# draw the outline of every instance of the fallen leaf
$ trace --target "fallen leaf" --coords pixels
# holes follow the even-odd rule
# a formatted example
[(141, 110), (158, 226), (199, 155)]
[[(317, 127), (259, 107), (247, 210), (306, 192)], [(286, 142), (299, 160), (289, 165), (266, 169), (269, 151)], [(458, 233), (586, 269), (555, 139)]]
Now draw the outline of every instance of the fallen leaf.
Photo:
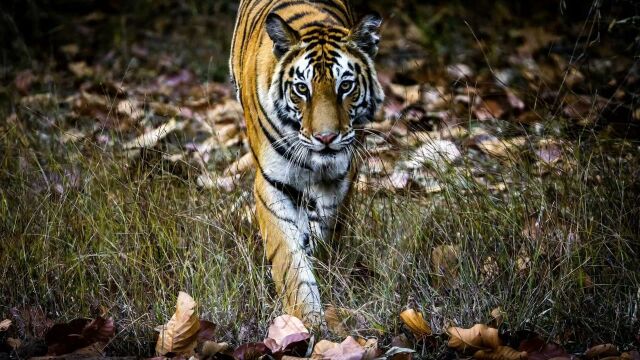
[(21, 340), (16, 338), (8, 337), (6, 340), (7, 345), (9, 345), (14, 351), (22, 346), (22, 342)]
[(495, 136), (487, 134), (480, 134), (471, 139), (472, 143), (483, 152), (491, 156), (504, 160), (509, 160), (518, 154), (519, 148), (525, 145), (527, 140), (525, 136), (516, 137), (508, 139), (500, 139)]
[(12, 322), (11, 320), (7, 319), (0, 321), (0, 332), (3, 332), (7, 330), (11, 326)]
[(555, 140), (551, 139), (544, 139), (539, 142), (536, 151), (535, 149), (535, 154), (542, 163), (546, 165), (552, 165), (561, 160), (563, 153), (561, 143)]
[(547, 343), (538, 336), (533, 337), (522, 341), (521, 342), (518, 347), (518, 351), (527, 351), (529, 360), (549, 360), (553, 358), (571, 358), (571, 356), (559, 345), (555, 343)]
[(412, 85), (406, 86), (398, 84), (390, 84), (389, 88), (392, 95), (394, 95), (404, 100), (404, 106), (414, 104), (420, 102), (421, 98), (421, 85)]
[(594, 346), (590, 348), (584, 353), (584, 357), (589, 360), (596, 359), (604, 358), (612, 356), (616, 356), (620, 354), (616, 346), (612, 344), (608, 343)]
[(226, 360), (233, 360), (234, 358), (230, 350), (231, 349), (229, 344), (225, 342), (220, 343), (213, 341), (207, 341), (204, 342), (199, 355), (198, 359), (203, 360), (207, 359)]
[(407, 348), (397, 347), (394, 346), (384, 353), (383, 358), (386, 358), (388, 360), (411, 360), (413, 357), (414, 352), (415, 354), (415, 350)]
[(514, 360), (527, 359), (527, 353), (519, 351), (507, 346), (499, 346), (493, 350), (479, 350), (474, 353), (473, 358), (480, 360)]
[(435, 167), (436, 168), (441, 168), (449, 164), (457, 159), (462, 155), (456, 144), (449, 140), (434, 139), (428, 141), (410, 154), (409, 159), (406, 163), (406, 166), (411, 169), (416, 169), (422, 167), (425, 163)]
[(122, 148), (126, 150), (140, 148), (150, 148), (154, 146), (161, 140), (173, 131), (181, 129), (185, 126), (185, 122), (178, 122), (173, 118), (166, 123), (161, 125), (149, 132), (141, 135), (136, 138), (135, 139), (123, 144)]
[(285, 314), (275, 318), (269, 328), (267, 337), (264, 341), (264, 343), (273, 353), (284, 352), (287, 350), (306, 344), (310, 337), (309, 332), (304, 325), (301, 320), (293, 316)]
[(413, 309), (408, 309), (403, 311), (400, 315), (401, 320), (403, 321), (406, 326), (410, 329), (417, 339), (420, 339), (424, 337), (432, 334), (432, 330), (428, 323), (424, 320), (422, 313)]
[(68, 63), (68, 67), (72, 74), (78, 78), (80, 78), (91, 77), (94, 73), (93, 69), (88, 66), (85, 61), (82, 61), (78, 62)]
[(271, 353), (270, 349), (263, 343), (259, 342), (254, 342), (252, 343), (247, 343), (240, 346), (233, 351), (233, 356), (239, 360), (257, 360), (265, 355), (270, 355)]
[(637, 350), (632, 350), (622, 353), (620, 356), (621, 359), (626, 360), (640, 360), (640, 352)]
[(215, 333), (217, 326), (213, 322), (205, 320), (199, 320), (199, 328), (197, 336), (197, 342), (211, 341), (215, 340)]
[(501, 307), (496, 307), (498, 308), (494, 308), (491, 312), (491, 315), (493, 319), (491, 324), (494, 327), (498, 328), (504, 321), (504, 317), (505, 313), (502, 309)]
[(48, 355), (64, 355), (89, 346), (96, 343), (101, 343), (102, 348), (115, 334), (115, 327), (112, 318), (107, 319), (99, 317), (93, 320), (81, 318), (72, 320), (68, 323), (55, 324), (45, 335), (45, 341), (48, 347)]
[(464, 352), (470, 350), (476, 351), (482, 349), (495, 349), (503, 344), (499, 336), (498, 330), (483, 324), (477, 324), (472, 327), (467, 329), (458, 327), (451, 327), (446, 330), (450, 337), (448, 342), (448, 346), (457, 350)]
[(455, 64), (447, 66), (446, 70), (448, 75), (449, 75), (450, 79), (456, 81), (462, 79), (470, 79), (474, 74), (472, 69), (468, 65), (460, 63), (461, 64)]
[(457, 279), (458, 271), (458, 262), (460, 251), (460, 246), (448, 244), (446, 245), (438, 245), (432, 250), (431, 257), (431, 264), (435, 275), (434, 278), (434, 286), (438, 287), (445, 286), (452, 286)]
[(360, 360), (363, 358), (365, 351), (363, 347), (352, 337), (348, 336), (344, 341), (338, 344), (325, 340), (319, 341), (314, 348), (311, 358), (317, 360)]
[(378, 347), (378, 340), (375, 338), (363, 339), (365, 338), (358, 338), (357, 340), (360, 345), (364, 348), (364, 354), (362, 360), (371, 360), (375, 359), (379, 357), (384, 353)]
[(324, 314), (327, 327), (330, 331), (342, 337), (346, 337), (349, 333), (348, 327), (349, 320), (353, 319), (353, 313), (349, 309), (336, 307), (332, 305), (330, 305), (325, 308)]
[(169, 322), (160, 327), (160, 333), (156, 345), (156, 352), (161, 355), (169, 353), (184, 354), (191, 354), (196, 346), (198, 333), (200, 327), (200, 323), (195, 312), (196, 303), (192, 297), (184, 292), (180, 292), (177, 301), (176, 310)]
[(494, 100), (486, 100), (481, 102), (478, 106), (474, 107), (473, 111), (476, 117), (479, 121), (483, 121), (493, 119), (500, 119), (503, 114), (504, 116), (505, 110), (503, 107), (498, 101)]
[(235, 161), (224, 170), (223, 173), (226, 176), (234, 175), (238, 174), (242, 174), (246, 172), (254, 167), (254, 161), (253, 156), (251, 152), (248, 152)]
[(144, 112), (140, 103), (136, 100), (132, 100), (128, 99), (119, 102), (117, 106), (117, 112), (120, 114), (125, 115), (134, 120), (138, 120), (144, 117)]
[(35, 82), (37, 78), (30, 69), (26, 69), (17, 73), (14, 82), (15, 86), (18, 91), (23, 94), (27, 94), (29, 91), (33, 82)]

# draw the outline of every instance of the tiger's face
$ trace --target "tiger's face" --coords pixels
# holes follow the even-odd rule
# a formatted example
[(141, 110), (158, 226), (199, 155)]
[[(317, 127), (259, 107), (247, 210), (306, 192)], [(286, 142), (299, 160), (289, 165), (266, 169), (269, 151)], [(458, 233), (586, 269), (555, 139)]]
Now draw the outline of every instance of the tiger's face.
[(281, 19), (270, 15), (267, 21), (267, 31), (274, 44), (274, 53), (279, 60), (269, 90), (269, 100), (290, 141), (298, 156), (305, 159), (315, 171), (330, 168), (339, 171), (350, 159), (357, 141), (356, 132), (372, 119), (383, 99), (383, 93), (375, 72), (373, 61), (377, 48), (380, 19), (376, 17), (365, 18), (352, 30), (319, 27), (300, 36)]

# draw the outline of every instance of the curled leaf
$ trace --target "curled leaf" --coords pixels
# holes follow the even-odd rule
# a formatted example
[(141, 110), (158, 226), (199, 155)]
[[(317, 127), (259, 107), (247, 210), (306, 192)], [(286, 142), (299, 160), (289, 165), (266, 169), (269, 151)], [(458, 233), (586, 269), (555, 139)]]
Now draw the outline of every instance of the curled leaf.
[(243, 344), (234, 350), (233, 355), (236, 359), (243, 360), (256, 360), (265, 355), (271, 354), (270, 349), (263, 343), (256, 342), (252, 343)]
[(290, 315), (281, 315), (275, 319), (269, 328), (268, 333), (268, 337), (264, 340), (264, 344), (274, 353), (280, 352), (284, 352), (300, 345), (306, 344), (307, 340), (310, 338), (310, 334), (300, 319)]
[(0, 332), (4, 332), (5, 331), (11, 326), (12, 322), (11, 320), (7, 319), (0, 321)]
[(480, 360), (519, 360), (527, 358), (527, 353), (523, 351), (518, 351), (508, 346), (499, 346), (493, 350), (479, 350), (474, 353), (473, 358)]
[(400, 314), (400, 318), (404, 323), (412, 332), (418, 339), (431, 335), (432, 331), (429, 325), (423, 317), (422, 313), (413, 309), (407, 309)]
[(180, 292), (177, 301), (176, 310), (169, 322), (161, 327), (156, 346), (156, 352), (161, 355), (169, 353), (184, 354), (188, 354), (192, 353), (196, 345), (200, 323), (195, 312), (196, 303), (192, 297), (184, 292)]
[(585, 358), (590, 359), (597, 359), (604, 358), (612, 356), (616, 356), (620, 354), (619, 353), (616, 346), (612, 344), (608, 343), (594, 346), (588, 349), (584, 354)]
[(451, 327), (447, 329), (447, 332), (450, 336), (448, 346), (457, 350), (461, 351), (485, 349), (495, 349), (503, 344), (499, 337), (498, 330), (483, 324), (477, 324), (468, 329), (457, 327)]

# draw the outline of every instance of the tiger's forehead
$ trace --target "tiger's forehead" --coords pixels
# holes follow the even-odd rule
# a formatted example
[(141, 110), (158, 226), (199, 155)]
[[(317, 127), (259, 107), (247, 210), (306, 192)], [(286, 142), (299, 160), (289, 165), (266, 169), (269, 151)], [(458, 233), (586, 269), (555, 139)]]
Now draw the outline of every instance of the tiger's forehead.
[(312, 34), (306, 34), (301, 37), (301, 52), (290, 71), (290, 76), (298, 75), (297, 77), (311, 80), (311, 76), (315, 80), (332, 79), (340, 77), (342, 73), (353, 66), (349, 64), (354, 60), (349, 55), (347, 44), (348, 30), (341, 28), (325, 28), (323, 29), (318, 29)]

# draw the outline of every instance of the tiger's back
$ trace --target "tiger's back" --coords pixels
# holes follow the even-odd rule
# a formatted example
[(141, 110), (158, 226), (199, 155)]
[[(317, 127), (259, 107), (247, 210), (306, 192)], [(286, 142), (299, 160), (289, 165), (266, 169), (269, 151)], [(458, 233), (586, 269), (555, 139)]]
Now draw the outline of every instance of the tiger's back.
[(362, 125), (371, 120), (383, 97), (381, 87), (377, 80), (372, 60), (377, 50), (379, 19), (374, 16), (366, 17), (356, 25), (349, 4), (340, 0), (303, 1), (299, 0), (247, 0), (240, 3), (232, 44), (230, 63), (232, 79), (244, 111), (250, 147), (257, 169), (254, 191), (258, 221), (267, 257), (272, 266), (272, 275), (286, 311), (311, 323), (319, 323), (322, 312), (319, 290), (313, 270), (311, 256), (316, 245), (333, 237), (339, 224), (338, 220), (358, 171), (354, 156), (359, 138), (363, 137)]

